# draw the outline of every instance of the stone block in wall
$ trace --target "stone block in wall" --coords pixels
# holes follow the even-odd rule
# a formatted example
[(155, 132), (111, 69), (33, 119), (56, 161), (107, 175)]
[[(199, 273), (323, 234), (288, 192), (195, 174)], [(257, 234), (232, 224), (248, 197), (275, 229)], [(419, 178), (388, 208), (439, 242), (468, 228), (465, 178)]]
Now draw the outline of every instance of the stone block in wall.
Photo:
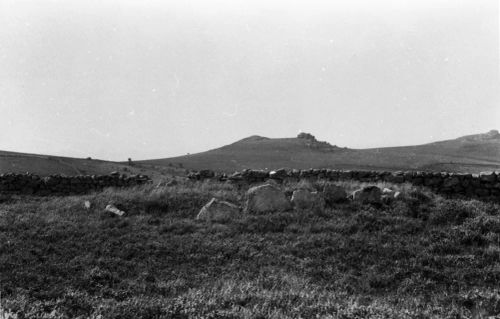
[(496, 176), (495, 172), (490, 171), (488, 172), (481, 172), (479, 175), (479, 179), (482, 181), (486, 182), (490, 182), (492, 183), (496, 181), (497, 180), (497, 176)]
[(474, 177), (473, 175), (473, 177), (470, 181), (470, 185), (473, 187), (478, 188), (481, 186), (481, 182), (478, 176)]
[(424, 178), (422, 177), (415, 177), (412, 182), (415, 186), (420, 186), (424, 185)]
[(387, 177), (386, 179), (388, 182), (397, 183), (404, 183), (405, 179), (404, 174), (403, 172), (396, 172)]
[(494, 183), (488, 182), (482, 182), (481, 185), (481, 187), (488, 189), (490, 189), (494, 188)]
[(460, 180), (458, 176), (449, 176), (443, 180), (443, 187), (448, 188), (452, 188), (457, 186), (460, 185)]
[(476, 196), (475, 190), (477, 189), (473, 188), (475, 187), (469, 186), (465, 188), (464, 194), (469, 197), (473, 197)]
[(424, 179), (422, 173), (422, 172), (417, 171), (413, 171), (411, 176), (407, 181), (415, 185), (423, 185), (424, 181)]
[(325, 179), (327, 176), (327, 170), (325, 169), (320, 169), (317, 176), (318, 179)]
[(42, 196), (48, 196), (52, 194), (52, 192), (48, 189), (40, 189), (39, 191), (38, 189), (37, 195)]
[(357, 178), (365, 178), (370, 177), (370, 172), (366, 171), (356, 171), (358, 172), (353, 172), (353, 176), (355, 176)]
[(490, 195), (490, 191), (488, 189), (482, 188), (476, 188), (475, 191), (474, 191), (477, 196), (482, 197), (486, 197)]
[(351, 173), (354, 179), (362, 181), (369, 181), (370, 179), (370, 172), (368, 171), (355, 171)]
[(288, 177), (288, 173), (286, 169), (282, 168), (275, 170), (270, 172), (269, 174), (269, 178), (274, 179), (283, 180), (287, 178)]
[(472, 175), (470, 174), (460, 174), (459, 176), (461, 184), (464, 188), (467, 188), (470, 184), (471, 186), (472, 179)]
[(297, 179), (300, 178), (300, 170), (296, 169), (293, 169), (290, 173), (290, 177)]
[(465, 188), (460, 184), (458, 184), (452, 187), (452, 192), (455, 194), (465, 194)]
[(424, 180), (424, 185), (426, 186), (433, 187), (437, 186), (441, 184), (443, 180), (442, 181), (441, 177), (430, 175), (431, 176), (427, 176)]
[(261, 182), (268, 178), (270, 174), (266, 171), (262, 170), (251, 170), (247, 169), (242, 172), (242, 176), (245, 181), (250, 183)]
[(344, 180), (351, 179), (353, 175), (352, 176), (352, 171), (348, 170), (344, 171), (341, 171), (339, 175), (340, 179)]
[(490, 190), (490, 195), (498, 198), (499, 196), (500, 198), (500, 189), (497, 189), (495, 188)]
[(383, 172), (378, 172), (377, 177), (377, 181), (388, 181), (388, 177), (389, 179), (391, 175), (392, 177), (392, 173), (390, 172), (385, 171)]
[(304, 178), (309, 178), (311, 176), (311, 172), (308, 170), (300, 170), (299, 177), (299, 178), (303, 179)]
[(469, 180), (473, 178), (472, 174), (468, 173), (456, 173), (458, 174), (454, 174), (459, 177), (461, 181), (464, 180)]
[(327, 169), (326, 175), (326, 179), (331, 180), (337, 180), (338, 178), (338, 172), (335, 170), (333, 170), (329, 169), (328, 171)]
[(404, 171), (406, 172), (403, 172), (404, 181), (406, 182), (410, 182), (412, 181), (414, 176), (413, 172), (409, 171)]

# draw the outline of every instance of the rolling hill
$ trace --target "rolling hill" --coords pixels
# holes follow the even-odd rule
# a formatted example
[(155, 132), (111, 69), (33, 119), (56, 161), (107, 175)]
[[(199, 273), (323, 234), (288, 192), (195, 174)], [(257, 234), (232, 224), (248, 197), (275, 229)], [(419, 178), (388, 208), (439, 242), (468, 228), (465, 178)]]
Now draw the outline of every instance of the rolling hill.
[(259, 136), (252, 136), (223, 147), (196, 154), (170, 158), (143, 161), (139, 162), (144, 165), (169, 166), (182, 164), (186, 169), (209, 169), (230, 172), (247, 168), (256, 169), (301, 168), (320, 168), (386, 170), (390, 171), (401, 170), (418, 170), (441, 171), (468, 172), (475, 173), (487, 170), (500, 170), (500, 134), (496, 129), (486, 133), (460, 137), (455, 139), (414, 146), (392, 147), (364, 149), (357, 149), (341, 148), (328, 143), (317, 141), (311, 134), (301, 133), (297, 138), (270, 138)]
[(177, 175), (185, 171), (177, 168), (154, 167), (150, 165), (147, 167), (134, 163), (133, 167), (127, 163), (123, 163), (92, 159), (87, 159), (53, 156), (2, 151), (0, 151), (0, 174), (5, 173), (24, 173), (28, 172), (42, 176), (46, 176), (54, 174), (75, 175), (104, 175), (114, 171), (130, 175), (135, 174), (145, 174), (155, 178), (164, 175)]
[(414, 146), (357, 149), (343, 148), (316, 140), (314, 136), (303, 132), (294, 138), (270, 138), (254, 135), (225, 146), (197, 154), (155, 160), (135, 161), (133, 167), (124, 162), (115, 162), (93, 159), (86, 159), (0, 151), (0, 173), (23, 173), (28, 172), (44, 176), (54, 174), (77, 175), (107, 174), (113, 171), (117, 171), (128, 174), (146, 174), (155, 179), (175, 175), (185, 175), (185, 169), (195, 170), (208, 169), (231, 172), (247, 168), (256, 169), (296, 168), (300, 169), (313, 168), (326, 168), (360, 170), (385, 170), (389, 171), (406, 170), (449, 171), (476, 173), (489, 170), (500, 170), (500, 132), (493, 130), (488, 133), (464, 136), (455, 139)]

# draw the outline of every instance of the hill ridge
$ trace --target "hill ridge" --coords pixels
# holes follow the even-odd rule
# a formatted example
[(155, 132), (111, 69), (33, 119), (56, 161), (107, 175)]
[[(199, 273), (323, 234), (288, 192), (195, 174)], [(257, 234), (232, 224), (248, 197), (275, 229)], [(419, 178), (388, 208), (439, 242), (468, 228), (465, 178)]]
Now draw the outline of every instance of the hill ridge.
[(500, 138), (497, 130), (492, 130), (486, 133), (465, 136), (454, 139), (409, 146), (384, 147), (365, 149), (340, 148), (327, 142), (319, 141), (311, 134), (302, 132), (297, 137), (287, 138), (270, 138), (257, 135), (253, 135), (222, 147), (199, 153), (171, 158), (141, 161), (141, 163), (163, 166), (181, 162), (187, 169), (209, 169), (232, 172), (247, 168), (254, 169), (301, 168), (329, 168), (346, 169), (423, 170), (439, 170), (475, 173), (487, 169), (500, 170)]
[(354, 149), (336, 146), (324, 141), (318, 141), (312, 134), (302, 132), (297, 137), (283, 138), (271, 138), (258, 135), (253, 135), (224, 146), (203, 152), (183, 156), (137, 161), (131, 166), (126, 162), (115, 162), (93, 159), (84, 159), (68, 157), (0, 151), (0, 173), (24, 173), (28, 171), (40, 175), (61, 174), (105, 174), (118, 170), (133, 174), (144, 173), (152, 176), (161, 175), (168, 171), (174, 174), (182, 174), (186, 169), (191, 170), (209, 169), (228, 172), (239, 171), (246, 168), (261, 169), (295, 168), (299, 169), (316, 168), (324, 168), (356, 170), (426, 170), (476, 173), (487, 170), (500, 170), (500, 133), (496, 129), (489, 132), (464, 136), (453, 139), (412, 146), (383, 147), (366, 149)]

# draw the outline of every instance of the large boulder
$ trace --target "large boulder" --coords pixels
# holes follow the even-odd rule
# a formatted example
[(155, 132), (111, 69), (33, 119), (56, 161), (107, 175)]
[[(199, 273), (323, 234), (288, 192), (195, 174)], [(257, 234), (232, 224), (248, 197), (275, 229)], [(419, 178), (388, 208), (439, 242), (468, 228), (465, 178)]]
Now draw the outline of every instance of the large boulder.
[(203, 206), (195, 219), (202, 220), (212, 222), (224, 222), (229, 220), (235, 218), (239, 217), (240, 211), (239, 207), (233, 204), (226, 201), (222, 201), (212, 198), (204, 207)]
[(291, 209), (291, 205), (285, 194), (281, 192), (278, 188), (274, 186), (269, 184), (253, 187), (248, 190), (246, 196), (245, 212), (250, 213), (260, 213), (280, 211), (285, 211)]
[(304, 189), (300, 189), (294, 191), (292, 195), (291, 201), (295, 208), (302, 209), (323, 208), (325, 204), (324, 198), (317, 192), (312, 192), (308, 190)]
[(90, 201), (86, 200), (85, 202), (84, 200), (84, 208), (87, 210), (89, 210), (91, 207), (92, 206)]
[(381, 204), (382, 202), (382, 191), (376, 186), (368, 186), (353, 192), (352, 195), (354, 201), (366, 204)]
[(347, 194), (346, 190), (342, 187), (334, 184), (329, 183), (324, 185), (323, 191), (323, 195), (327, 205), (330, 205), (344, 201), (347, 199)]

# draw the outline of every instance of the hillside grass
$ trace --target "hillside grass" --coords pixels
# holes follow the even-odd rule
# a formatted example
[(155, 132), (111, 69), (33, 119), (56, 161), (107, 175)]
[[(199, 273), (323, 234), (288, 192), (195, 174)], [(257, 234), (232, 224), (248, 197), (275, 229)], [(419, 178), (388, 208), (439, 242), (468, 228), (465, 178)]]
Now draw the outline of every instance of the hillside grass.
[(184, 167), (190, 170), (199, 170), (208, 169), (230, 173), (247, 169), (257, 169), (272, 170), (282, 168), (297, 169), (320, 168), (330, 168), (340, 170), (364, 170), (395, 171), (406, 170), (447, 171), (461, 173), (476, 173), (499, 170), (500, 138), (497, 136), (480, 134), (468, 139), (461, 138), (414, 146), (382, 147), (367, 149), (353, 149), (333, 146), (308, 139), (298, 138), (267, 138), (255, 136), (247, 138), (225, 146), (204, 152), (175, 157), (141, 161), (144, 164), (152, 164), (159, 167), (182, 163)]
[(24, 174), (28, 172), (41, 176), (47, 176), (55, 174), (61, 174), (69, 176), (80, 175), (106, 175), (114, 171), (129, 175), (134, 175), (138, 174), (147, 175), (152, 179), (156, 181), (169, 178), (173, 176), (181, 176), (185, 175), (185, 170), (177, 166), (158, 166), (134, 163), (130, 165), (126, 162), (114, 162), (95, 159), (85, 159), (43, 155), (28, 154), (0, 151), (0, 174), (9, 173)]
[[(379, 207), (366, 206), (348, 202), (321, 210), (249, 215), (222, 224), (197, 221), (195, 217), (201, 207), (213, 197), (241, 204), (245, 191), (229, 184), (185, 182), (173, 187), (159, 188), (148, 186), (125, 190), (110, 189), (92, 195), (48, 198), (3, 196), (0, 202), (0, 288), (4, 313), (16, 314), (18, 318), (479, 318), (500, 313), (500, 207), (495, 204), (471, 200), (446, 199), (408, 185), (382, 185), (403, 191), (404, 199)], [(297, 187), (319, 189), (322, 183), (302, 182), (282, 186), (288, 195)], [(102, 211), (109, 202), (128, 212), (125, 217), (115, 217)], [(344, 181), (343, 187), (353, 190), (362, 184)], [(92, 203), (91, 210), (84, 209), (84, 200)]]

